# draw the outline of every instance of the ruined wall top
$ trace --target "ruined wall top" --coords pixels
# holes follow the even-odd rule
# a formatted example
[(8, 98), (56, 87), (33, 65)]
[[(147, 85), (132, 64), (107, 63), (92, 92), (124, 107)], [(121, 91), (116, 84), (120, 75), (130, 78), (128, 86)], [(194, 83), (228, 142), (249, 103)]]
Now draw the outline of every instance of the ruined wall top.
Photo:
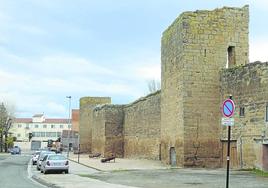
[(86, 105), (93, 105), (93, 106), (101, 104), (111, 104), (111, 98), (109, 97), (83, 97), (81, 98), (80, 99), (80, 109), (84, 107)]
[(241, 8), (233, 7), (228, 7), (224, 6), (223, 8), (217, 8), (213, 10), (202, 10), (190, 11), (186, 11), (180, 14), (173, 22), (163, 33), (163, 35), (164, 35), (169, 32), (169, 30), (173, 27), (178, 23), (179, 23), (184, 20), (188, 18), (195, 17), (201, 17), (206, 15), (217, 14), (221, 12), (223, 12), (226, 14), (237, 13), (243, 11), (241, 12), (245, 12), (247, 17), (249, 17), (249, 13), (248, 15), (249, 9), (249, 5), (246, 5)]

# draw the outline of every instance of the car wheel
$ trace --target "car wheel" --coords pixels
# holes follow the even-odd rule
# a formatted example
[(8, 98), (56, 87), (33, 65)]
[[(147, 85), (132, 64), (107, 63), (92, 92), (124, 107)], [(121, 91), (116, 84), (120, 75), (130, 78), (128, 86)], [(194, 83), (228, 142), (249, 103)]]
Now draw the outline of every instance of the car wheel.
[(46, 174), (47, 174), (47, 171), (44, 170), (43, 173)]
[(65, 170), (65, 173), (68, 174), (70, 172), (67, 170)]
[(37, 170), (40, 171), (40, 169), (37, 165)]
[(42, 172), (44, 171), (40, 170), (41, 173), (44, 173)]

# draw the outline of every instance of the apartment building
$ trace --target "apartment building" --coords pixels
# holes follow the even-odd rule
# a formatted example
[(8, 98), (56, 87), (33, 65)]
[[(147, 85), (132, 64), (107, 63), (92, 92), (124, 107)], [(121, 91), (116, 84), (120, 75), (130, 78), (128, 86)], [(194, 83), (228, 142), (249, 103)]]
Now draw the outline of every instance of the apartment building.
[(61, 137), (63, 129), (64, 130), (71, 130), (71, 121), (68, 120), (70, 119), (57, 119), (47, 118), (42, 114), (37, 114), (30, 118), (17, 118), (15, 119), (9, 132), (15, 137), (16, 137), (17, 142), (29, 142), (29, 135), (32, 134), (31, 142), (32, 141), (39, 141), (46, 142), (50, 139), (55, 140)]

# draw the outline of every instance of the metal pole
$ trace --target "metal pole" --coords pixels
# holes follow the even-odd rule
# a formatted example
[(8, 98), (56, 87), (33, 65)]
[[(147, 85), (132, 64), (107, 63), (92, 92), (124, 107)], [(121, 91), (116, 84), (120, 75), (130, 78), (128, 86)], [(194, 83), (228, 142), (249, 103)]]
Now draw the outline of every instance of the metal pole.
[[(228, 126), (228, 139), (227, 154), (227, 168), (226, 183), (226, 188), (229, 188), (229, 172), (230, 158), (230, 142), (231, 130), (231, 126)], [(232, 96), (230, 94), (229, 99), (233, 100), (232, 99)]]
[(67, 158), (69, 158), (70, 145), (69, 141), (70, 143), (69, 139), (70, 133), (69, 126), (71, 122), (71, 117), (70, 119), (71, 111), (70, 113), (71, 109), (71, 96), (69, 96), (65, 97), (69, 99), (69, 115), (68, 119), (69, 117), (68, 122), (68, 134), (67, 138), (68, 146), (67, 154)]
[(79, 143), (78, 152), (78, 163), (80, 163), (80, 145)]
[(78, 164), (80, 161), (80, 134), (78, 134)]

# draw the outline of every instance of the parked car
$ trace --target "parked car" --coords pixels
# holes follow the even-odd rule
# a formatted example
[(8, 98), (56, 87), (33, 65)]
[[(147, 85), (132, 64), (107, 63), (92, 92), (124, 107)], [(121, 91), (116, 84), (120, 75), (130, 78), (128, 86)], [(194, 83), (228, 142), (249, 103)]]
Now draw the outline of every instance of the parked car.
[(46, 155), (51, 154), (55, 154), (55, 152), (49, 151), (41, 151), (38, 157), (37, 162), (37, 170), (40, 170), (41, 166), (41, 163)]
[(36, 151), (32, 156), (32, 165), (38, 164), (37, 163), (37, 161), (39, 156), (41, 152), (42, 151)]
[(68, 173), (69, 171), (69, 161), (61, 154), (49, 154), (45, 156), (41, 164), (41, 173), (43, 173), (45, 174), (52, 171), (58, 171)]
[(20, 147), (16, 146), (14, 146), (14, 147), (10, 149), (10, 153), (13, 155), (17, 154), (21, 154), (21, 150)]

